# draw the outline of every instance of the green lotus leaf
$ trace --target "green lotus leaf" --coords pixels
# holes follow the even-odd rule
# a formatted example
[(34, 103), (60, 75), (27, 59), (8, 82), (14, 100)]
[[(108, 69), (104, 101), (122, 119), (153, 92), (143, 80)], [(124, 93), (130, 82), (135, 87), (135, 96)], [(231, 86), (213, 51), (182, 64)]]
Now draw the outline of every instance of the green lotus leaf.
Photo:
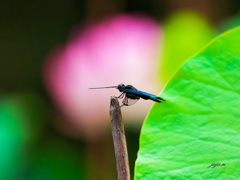
[(161, 61), (160, 71), (160, 76), (161, 84), (164, 85), (168, 82), (173, 75), (185, 61), (196, 53), (206, 45), (210, 40), (216, 36), (215, 30), (210, 24), (206, 18), (199, 14), (195, 12), (191, 11), (178, 11), (169, 16), (164, 23), (164, 39), (163, 46), (164, 50), (163, 57)]
[(214, 39), (206, 48), (197, 55), (186, 61), (170, 81), (164, 90), (161, 94), (162, 98), (166, 99), (166, 102), (161, 104), (155, 103), (147, 117), (143, 125), (140, 137), (140, 148), (136, 162), (135, 171), (135, 179), (152, 179), (205, 179), (240, 179), (240, 85), (240, 28), (235, 28)]

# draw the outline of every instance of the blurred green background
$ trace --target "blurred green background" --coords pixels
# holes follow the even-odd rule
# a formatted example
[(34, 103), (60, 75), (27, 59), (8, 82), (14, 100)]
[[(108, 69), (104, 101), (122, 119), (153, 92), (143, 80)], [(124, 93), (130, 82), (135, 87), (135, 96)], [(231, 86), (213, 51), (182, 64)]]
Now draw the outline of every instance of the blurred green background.
[[(111, 133), (109, 128), (103, 136), (92, 140), (76, 135), (78, 130), (64, 124), (70, 118), (57, 107), (47, 89), (43, 79), (43, 64), (49, 53), (57, 46), (66, 42), (72, 29), (77, 25), (82, 26), (89, 23), (100, 22), (102, 19), (120, 14), (142, 14), (158, 22), (162, 29), (161, 56), (158, 60), (159, 68), (157, 75), (161, 85), (165, 85), (175, 71), (184, 61), (202, 48), (210, 40), (220, 33), (233, 27), (240, 25), (240, 19), (239, 12), (240, 2), (236, 0), (223, 1), (205, 0), (201, 1), (179, 0), (155, 0), (143, 1), (135, 0), (131, 1), (91, 0), (54, 0), (50, 1), (42, 0), (26, 0), (18, 1), (11, 0), (0, 2), (0, 180), (62, 180), (67, 179), (71, 180), (80, 179), (101, 180), (116, 179), (116, 168)], [(137, 155), (140, 130), (141, 124), (134, 127), (130, 126), (125, 127), (128, 147), (131, 174), (133, 174), (135, 160)], [(66, 126), (63, 131), (62, 126)]]

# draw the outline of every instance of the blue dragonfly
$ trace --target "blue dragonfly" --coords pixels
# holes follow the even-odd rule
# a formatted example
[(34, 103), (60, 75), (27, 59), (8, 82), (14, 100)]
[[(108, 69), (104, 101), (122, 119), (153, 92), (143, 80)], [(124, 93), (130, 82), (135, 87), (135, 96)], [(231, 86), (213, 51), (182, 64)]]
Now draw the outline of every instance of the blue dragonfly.
[(100, 89), (111, 88), (115, 88), (122, 92), (118, 98), (122, 99), (123, 98), (124, 98), (122, 102), (123, 104), (119, 107), (125, 106), (129, 106), (134, 104), (141, 98), (145, 100), (149, 100), (149, 99), (159, 103), (161, 103), (165, 101), (164, 99), (155, 95), (141, 91), (137, 90), (136, 88), (131, 85), (118, 84), (120, 85), (116, 86), (103, 87), (91, 88), (88, 89)]

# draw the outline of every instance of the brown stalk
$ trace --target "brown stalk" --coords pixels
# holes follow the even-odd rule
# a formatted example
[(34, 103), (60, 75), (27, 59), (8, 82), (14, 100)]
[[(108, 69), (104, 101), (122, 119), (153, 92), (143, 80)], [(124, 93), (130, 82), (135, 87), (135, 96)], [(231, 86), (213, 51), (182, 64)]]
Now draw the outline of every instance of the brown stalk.
[(124, 127), (122, 120), (122, 118), (120, 106), (118, 100), (119, 99), (115, 96), (111, 96), (110, 107), (110, 115), (112, 131), (113, 141), (114, 145), (115, 155), (117, 167), (118, 180), (130, 180), (130, 172), (129, 168), (128, 155), (126, 141)]

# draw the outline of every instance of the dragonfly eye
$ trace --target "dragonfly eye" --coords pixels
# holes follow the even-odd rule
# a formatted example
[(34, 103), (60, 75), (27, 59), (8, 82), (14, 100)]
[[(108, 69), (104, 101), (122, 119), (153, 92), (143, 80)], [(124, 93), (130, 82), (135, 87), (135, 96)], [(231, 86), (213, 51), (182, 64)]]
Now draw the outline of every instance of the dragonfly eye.
[(126, 87), (125, 86), (124, 84), (119, 84), (118, 87), (118, 89), (122, 89)]

